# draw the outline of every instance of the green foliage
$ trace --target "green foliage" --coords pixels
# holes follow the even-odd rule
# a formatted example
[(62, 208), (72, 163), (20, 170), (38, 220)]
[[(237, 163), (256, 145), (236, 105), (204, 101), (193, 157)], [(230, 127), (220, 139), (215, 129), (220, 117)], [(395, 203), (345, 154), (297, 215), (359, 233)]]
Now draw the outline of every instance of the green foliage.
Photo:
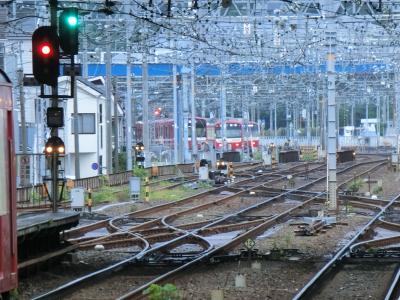
[(92, 193), (92, 198), (94, 203), (110, 202), (129, 199), (129, 195), (128, 186), (111, 187), (105, 185), (100, 188)]
[(302, 160), (305, 161), (313, 161), (317, 159), (317, 155), (316, 157), (315, 153), (309, 152), (307, 153), (302, 154)]
[(373, 194), (377, 194), (375, 195), (382, 193), (383, 191), (383, 190), (382, 186), (376, 186), (375, 188), (374, 186), (373, 193)]
[(10, 291), (10, 299), (13, 300), (15, 299), (16, 300), (20, 298), (20, 296), (18, 290), (19, 289), (14, 289)]
[(101, 183), (101, 185), (109, 185), (109, 180), (108, 176), (104, 175), (100, 175), (99, 178), (99, 179)]
[(359, 179), (354, 179), (350, 184), (348, 187), (348, 190), (352, 192), (357, 192), (359, 191), (363, 184), (363, 180), (358, 178)]
[(205, 188), (207, 189), (212, 187), (211, 183), (207, 181), (199, 181), (198, 183), (198, 187), (201, 188)]
[(149, 288), (146, 289), (143, 293), (143, 295), (147, 295), (149, 300), (178, 300), (183, 299), (183, 297), (182, 292), (177, 289), (175, 285), (167, 283), (163, 286), (162, 286), (155, 284), (151, 284)]
[(272, 250), (276, 250), (289, 249), (293, 246), (294, 233), (289, 233), (291, 232), (287, 233), (286, 234), (277, 236), (272, 239)]
[[(162, 200), (173, 201), (187, 197), (192, 195), (198, 192), (199, 191), (183, 186), (179, 186), (174, 188), (165, 190), (160, 190), (152, 191), (150, 188), (150, 194), (149, 196), (151, 200)], [(145, 190), (143, 187), (141, 190), (141, 198), (144, 199), (145, 194)]]
[(262, 160), (262, 152), (260, 151), (255, 151), (253, 154), (254, 161), (255, 160)]
[(138, 168), (136, 165), (132, 172), (132, 175), (136, 177), (144, 178), (149, 176), (148, 172), (147, 170), (143, 168)]
[(30, 195), (31, 200), (33, 203), (37, 203), (41, 201), (41, 197), (39, 193), (34, 191), (33, 189)]
[(118, 153), (118, 158), (119, 166), (120, 170), (124, 170), (126, 166), (126, 152), (122, 152)]
[(287, 249), (291, 248), (292, 246), (292, 241), (293, 237), (292, 237), (291, 233), (288, 233), (283, 237), (286, 248)]

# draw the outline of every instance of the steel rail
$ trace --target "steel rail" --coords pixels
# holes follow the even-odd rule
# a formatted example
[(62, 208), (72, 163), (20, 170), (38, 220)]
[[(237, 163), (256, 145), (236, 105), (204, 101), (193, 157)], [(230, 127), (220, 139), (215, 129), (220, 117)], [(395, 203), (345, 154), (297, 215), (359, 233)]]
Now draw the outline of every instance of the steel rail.
[(400, 265), (399, 267), (398, 265), (396, 274), (394, 275), (390, 286), (385, 296), (384, 300), (398, 300), (400, 297)]
[(33, 298), (30, 300), (52, 299), (56, 299), (60, 296), (64, 294), (69, 289), (76, 287), (81, 284), (89, 280), (93, 280), (93, 279), (101, 277), (111, 273), (121, 267), (134, 260), (138, 256), (142, 253), (146, 251), (150, 248), (150, 244), (145, 239), (138, 235), (130, 233), (139, 239), (141, 239), (144, 245), (141, 251), (132, 257), (123, 260), (105, 268), (96, 271), (73, 280), (54, 289), (50, 291)]
[(185, 264), (158, 277), (150, 281), (134, 290), (123, 295), (116, 300), (136, 299), (137, 297), (141, 297), (142, 292), (152, 284), (161, 282), (162, 281), (173, 276), (175, 276), (180, 272), (185, 270), (206, 259), (212, 255), (216, 254), (220, 252), (234, 247), (241, 243), (244, 240), (252, 236), (254, 236), (265, 230), (270, 226), (274, 225), (278, 221), (297, 209), (304, 206), (305, 204), (314, 200), (326, 192), (322, 192), (318, 195), (314, 196), (302, 203), (281, 213), (272, 218), (267, 220), (261, 224), (250, 230), (243, 233), (236, 237), (226, 244), (213, 249), (212, 251)]
[[(146, 246), (143, 250), (131, 257), (126, 259), (107, 267), (78, 278), (47, 292), (36, 297), (32, 298), (32, 300), (55, 299), (60, 296), (68, 292), (68, 290), (75, 288), (79, 285), (83, 284), (91, 280), (102, 277), (115, 271), (125, 266), (129, 263), (136, 260), (142, 259), (146, 255), (168, 247), (169, 244), (175, 244), (179, 243), (186, 238), (190, 236), (189, 234), (184, 236), (175, 238), (171, 240), (167, 243), (150, 248), (149, 243), (141, 236), (136, 234), (135, 236), (143, 240)], [(208, 253), (212, 251), (211, 247), (205, 251)]]
[[(304, 206), (314, 200), (319, 198), (327, 192), (320, 192), (311, 198), (296, 206), (291, 208), (259, 225), (255, 228), (248, 231), (224, 245), (217, 248), (206, 254), (202, 257), (199, 257), (150, 281), (138, 288), (116, 299), (120, 300), (135, 299), (136, 297), (140, 297), (141, 293), (153, 283), (157, 283), (170, 277), (175, 275), (180, 272), (201, 261), (213, 254), (219, 251), (237, 246), (243, 239), (250, 237), (262, 230), (265, 230), (267, 226), (274, 224), (280, 219), (288, 215), (292, 212)], [(298, 190), (303, 189), (308, 186), (312, 186), (316, 182), (323, 180), (327, 177), (324, 176), (297, 188), (290, 190), (284, 192), (263, 202), (251, 206), (240, 211), (226, 216), (216, 221), (206, 225), (201, 228), (193, 230), (191, 233), (197, 234), (211, 226), (218, 224), (234, 216), (239, 215), (257, 208), (263, 205), (265, 205), (273, 201)], [(338, 172), (338, 173), (342, 173), (361, 165), (368, 164), (374, 162), (365, 162), (350, 166)], [(163, 218), (163, 223), (165, 226), (169, 226), (165, 219), (172, 216), (167, 216)], [(383, 161), (374, 161), (380, 163)]]
[[(123, 218), (128, 218), (134, 214), (139, 213), (144, 211), (148, 212), (150, 210), (156, 210), (162, 206), (162, 208), (166, 208), (168, 209), (177, 205), (188, 202), (193, 201), (193, 198), (198, 198), (196, 197), (212, 194), (219, 190), (223, 191), (228, 189), (229, 190), (235, 190), (239, 191), (236, 194), (225, 197), (218, 200), (217, 201), (222, 201), (227, 200), (240, 194), (246, 191), (235, 187), (237, 185), (243, 184), (255, 179), (259, 180), (261, 178), (267, 178), (271, 176), (271, 174), (264, 174), (257, 177), (254, 177), (250, 179), (246, 179), (239, 182), (234, 186), (226, 187), (220, 187), (215, 189), (211, 191), (204, 192), (181, 200), (176, 201), (172, 203), (162, 204), (158, 206), (151, 208), (146, 209), (138, 212), (131, 213), (121, 216), (116, 217), (108, 220), (108, 224), (103, 224), (104, 226), (108, 226), (108, 228), (112, 228), (114, 234), (119, 231), (120, 227), (114, 223)], [(162, 218), (158, 218), (132, 227), (127, 229), (127, 231), (131, 231), (156, 225), (156, 224), (161, 223)], [(186, 210), (179, 213), (184, 213), (189, 211), (210, 205), (216, 201), (214, 201), (198, 205), (197, 207), (193, 207)], [(279, 181), (283, 179), (283, 177), (279, 177), (268, 181), (268, 183)], [(249, 189), (255, 189), (260, 187), (266, 184), (265, 182), (255, 186), (254, 186)], [(312, 171), (324, 167), (324, 165), (321, 165), (309, 170)], [(103, 237), (99, 237), (94, 240), (100, 243)], [(304, 171), (300, 171), (302, 172), (293, 173), (294, 176), (304, 173)], [(300, 167), (298, 165), (288, 169), (294, 169)], [(82, 244), (87, 243), (84, 240)], [(76, 240), (75, 242), (80, 242)], [(277, 174), (273, 174), (274, 176)], [(93, 241), (86, 241), (91, 242)]]
[[(46, 299), (55, 299), (55, 297), (66, 293), (68, 290), (86, 282), (105, 275), (122, 268), (130, 262), (144, 258), (146, 255), (168, 247), (168, 245), (175, 244), (180, 244), (180, 242), (188, 237), (191, 233), (172, 239), (167, 243), (153, 247), (153, 248), (146, 247), (140, 252), (129, 258), (112, 265), (76, 279), (61, 286), (60, 286), (53, 290), (33, 298), (33, 300)], [(220, 220), (210, 223), (209, 226), (204, 226), (199, 229), (194, 231), (194, 233), (213, 225), (216, 225), (230, 217), (234, 216), (259, 207), (262, 204), (260, 203), (240, 211), (235, 214), (231, 214), (220, 219)], [(314, 183), (314, 182), (324, 180), (326, 177), (319, 178), (298, 188), (283, 192), (279, 197), (289, 194)], [(355, 164), (344, 169), (337, 173), (341, 173), (366, 163)], [(282, 217), (282, 213), (276, 217), (266, 221), (266, 224), (273, 224), (277, 218)], [(212, 255), (209, 253), (214, 253), (214, 249), (208, 249), (210, 250), (203, 255)], [(265, 183), (245, 190), (245, 192), (258, 187), (267, 183)], [(324, 191), (319, 194), (310, 199), (315, 199), (324, 194)], [(145, 239), (137, 235), (137, 237), (142, 238), (146, 245), (149, 245)], [(254, 229), (265, 228), (261, 224)], [(245, 233), (246, 236), (254, 231), (252, 230)], [(379, 162), (380, 161), (371, 161), (367, 164)], [(306, 204), (303, 203), (297, 206), (301, 207)], [(202, 256), (194, 260), (198, 261)], [(294, 210), (293, 208), (288, 211)], [(303, 171), (298, 173), (304, 173)], [(277, 198), (277, 196), (272, 198)]]
[(313, 288), (315, 288), (320, 281), (323, 277), (331, 268), (334, 264), (342, 259), (346, 254), (355, 241), (368, 231), (371, 226), (383, 215), (388, 208), (400, 198), (400, 194), (396, 195), (387, 205), (382, 208), (379, 213), (375, 216), (360, 230), (358, 232), (347, 244), (340, 249), (328, 263), (324, 265), (312, 279), (294, 296), (293, 300), (308, 299), (307, 297)]
[[(120, 218), (139, 217), (162, 210), (166, 208), (172, 207), (183, 203), (192, 201), (196, 198), (201, 197), (224, 190), (228, 187), (217, 187), (210, 190), (199, 193), (176, 201), (169, 203), (160, 204), (152, 207), (133, 212), (120, 216)], [(117, 218), (111, 218), (94, 223), (83, 226), (65, 231), (64, 235), (66, 239), (70, 238), (77, 238), (80, 234), (89, 232), (95, 229), (106, 227), (109, 222), (114, 219), (118, 219)], [(235, 188), (235, 186), (242, 185), (254, 179), (254, 175), (252, 177), (236, 182), (231, 185), (231, 188)], [(270, 176), (279, 175), (280, 170), (272, 170), (273, 172), (266, 174), (264, 173), (260, 176)], [(288, 171), (305, 166), (302, 164), (300, 165), (292, 166), (284, 171)], [(312, 171), (325, 165), (321, 164), (322, 165), (309, 171)], [(117, 230), (119, 226), (115, 226), (115, 230)], [(254, 169), (260, 166), (255, 166)], [(138, 226), (134, 226), (135, 229)]]

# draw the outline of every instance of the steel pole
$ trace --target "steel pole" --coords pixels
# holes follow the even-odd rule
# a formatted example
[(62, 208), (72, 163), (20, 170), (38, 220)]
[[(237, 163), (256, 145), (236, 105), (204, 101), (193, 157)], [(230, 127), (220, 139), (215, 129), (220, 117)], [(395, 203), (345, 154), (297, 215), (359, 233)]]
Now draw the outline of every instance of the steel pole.
[(111, 46), (110, 42), (111, 36), (109, 33), (109, 39), (108, 43), (106, 47), (106, 79), (105, 77), (106, 85), (106, 107), (105, 111), (106, 127), (106, 174), (112, 174), (112, 134), (112, 122), (111, 118), (112, 106), (112, 99), (111, 94), (112, 96), (111, 72), (111, 59), (112, 61), (111, 52)]
[[(183, 67), (182, 76), (182, 89), (183, 111), (183, 144), (184, 162), (188, 162), (190, 154), (189, 151), (189, 145), (188, 140), (189, 136), (188, 132), (189, 114), (189, 85), (188, 74), (184, 68)], [(192, 139), (192, 143), (194, 142)]]
[(125, 106), (126, 122), (125, 134), (126, 136), (126, 170), (128, 171), (132, 170), (132, 163), (133, 165), (132, 158), (132, 106), (131, 83), (131, 54), (130, 56), (131, 47), (128, 39), (127, 61), (126, 90)]
[[(24, 73), (22, 68), (17, 70), (18, 74), (19, 92), (20, 115), (21, 125), (21, 142), (23, 158), (28, 158), (26, 157), (27, 149), (27, 144), (26, 125), (25, 104), (24, 89), (24, 85), (23, 83)], [(20, 169), (20, 183), (22, 186), (26, 186), (27, 182), (26, 177), (26, 161), (22, 162), (22, 160), (19, 161)]]
[(224, 66), (221, 66), (220, 81), (220, 108), (221, 128), (221, 143), (222, 145), (221, 150), (222, 154), (226, 149), (226, 144), (225, 140), (226, 134), (226, 94), (225, 75), (225, 71)]
[(190, 98), (191, 112), (191, 121), (192, 127), (191, 125), (192, 145), (192, 154), (193, 158), (197, 158), (198, 150), (197, 145), (196, 124), (196, 119), (195, 94), (195, 67), (193, 63), (191, 65), (191, 94)]
[(328, 94), (328, 141), (327, 150), (328, 154), (327, 158), (328, 190), (328, 206), (330, 210), (337, 211), (338, 208), (337, 203), (337, 190), (336, 167), (336, 150), (337, 144), (336, 121), (336, 115), (335, 82), (336, 78), (335, 69), (335, 52), (336, 34), (334, 24), (328, 21), (328, 29), (326, 32), (326, 37), (328, 42), (327, 47), (327, 70), (328, 80), (327, 84)]
[(145, 159), (145, 167), (149, 165), (150, 159), (149, 154), (150, 150), (149, 123), (149, 118), (148, 95), (148, 69), (147, 54), (144, 50), (142, 57), (142, 100), (143, 116), (142, 121), (143, 119), (143, 142), (145, 149), (144, 153)]
[(177, 164), (180, 162), (179, 157), (178, 151), (179, 149), (179, 138), (178, 133), (179, 135), (178, 126), (178, 109), (177, 80), (177, 68), (176, 64), (173, 64), (173, 81), (172, 79), (173, 87), (173, 108), (174, 128), (173, 126), (174, 132), (174, 163)]
[(73, 110), (74, 132), (74, 161), (75, 175), (75, 179), (80, 179), (80, 170), (79, 139), (79, 129), (78, 120), (79, 116), (78, 111), (77, 87), (77, 83), (75, 75), (71, 76), (71, 84), (75, 85), (73, 96), (74, 96), (73, 101)]
[[(52, 210), (54, 213), (58, 211), (57, 200), (58, 202), (58, 155), (55, 151), (51, 158), (51, 180), (52, 184), (51, 188)], [(50, 8), (50, 18), (51, 26), (57, 29), (58, 23), (57, 12), (58, 0), (49, 0)], [(51, 98), (51, 107), (58, 107), (58, 83), (54, 84), (52, 87), (52, 94), (55, 98)], [(58, 128), (51, 128), (51, 136), (58, 136)]]

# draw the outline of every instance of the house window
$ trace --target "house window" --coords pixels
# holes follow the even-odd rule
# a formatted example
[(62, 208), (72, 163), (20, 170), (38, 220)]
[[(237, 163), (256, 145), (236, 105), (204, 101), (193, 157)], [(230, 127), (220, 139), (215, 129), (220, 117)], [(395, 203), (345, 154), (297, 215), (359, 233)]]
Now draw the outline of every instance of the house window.
[[(81, 113), (83, 114), (78, 114), (78, 133), (81, 134), (94, 134), (96, 133), (95, 128), (95, 114), (93, 113)], [(73, 116), (75, 115), (72, 115), (71, 123), (72, 133), (73, 135), (75, 132), (74, 124), (74, 120)]]

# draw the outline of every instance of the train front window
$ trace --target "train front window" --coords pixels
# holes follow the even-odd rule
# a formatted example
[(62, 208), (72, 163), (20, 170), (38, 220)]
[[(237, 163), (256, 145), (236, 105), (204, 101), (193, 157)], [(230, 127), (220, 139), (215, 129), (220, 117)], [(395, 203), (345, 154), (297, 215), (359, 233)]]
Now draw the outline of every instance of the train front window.
[(258, 128), (256, 124), (250, 124), (246, 126), (244, 132), (245, 135), (254, 136), (258, 136)]
[[(241, 138), (241, 128), (239, 124), (226, 124), (225, 137), (226, 138)], [(216, 127), (215, 130), (216, 134), (216, 138), (221, 138), (222, 132), (221, 127)]]
[(6, 160), (8, 159), (6, 154), (7, 148), (6, 126), (7, 112), (4, 110), (0, 110), (0, 189), (3, 193), (0, 193), (0, 215), (3, 215), (7, 213), (7, 203), (8, 193), (5, 191), (8, 191), (7, 186), (7, 172), (8, 170), (6, 166)]
[(226, 138), (241, 138), (242, 136), (241, 132), (241, 128), (240, 124), (227, 124), (226, 127)]
[[(206, 137), (206, 122), (200, 121), (196, 121), (196, 137), (198, 138), (202, 138)], [(191, 123), (189, 123), (188, 128), (188, 135), (191, 139), (192, 134), (191, 129)]]

